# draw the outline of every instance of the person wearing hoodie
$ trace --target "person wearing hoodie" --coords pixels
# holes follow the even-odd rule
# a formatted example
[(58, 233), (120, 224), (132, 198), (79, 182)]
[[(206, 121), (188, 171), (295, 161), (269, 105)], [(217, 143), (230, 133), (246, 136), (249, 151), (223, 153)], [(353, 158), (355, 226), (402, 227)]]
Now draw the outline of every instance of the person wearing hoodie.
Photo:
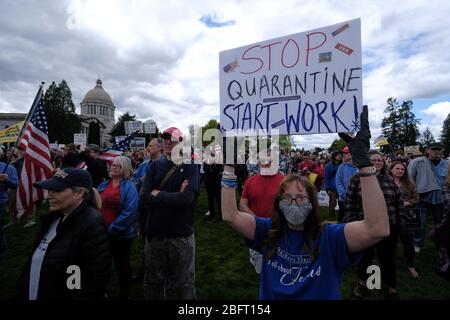
[(336, 188), (338, 195), (339, 212), (338, 217), (338, 221), (342, 221), (344, 214), (344, 203), (346, 191), (351, 177), (358, 172), (358, 168), (353, 165), (352, 160), (352, 156), (348, 147), (342, 148), (343, 158), (343, 162), (338, 168), (336, 173), (335, 182)]
[(137, 233), (135, 225), (137, 218), (139, 203), (139, 196), (135, 184), (131, 181), (132, 167), (130, 158), (122, 156), (118, 156), (112, 162), (109, 173), (111, 179), (101, 183), (98, 188), (102, 202), (102, 207), (100, 211), (107, 225), (111, 240), (112, 257), (118, 274), (120, 290), (120, 299), (128, 299), (131, 282), (130, 252), (133, 239)]
[(334, 152), (331, 157), (331, 161), (325, 166), (325, 171), (324, 175), (325, 185), (326, 190), (329, 197), (329, 215), (330, 219), (337, 219), (335, 211), (336, 204), (338, 197), (338, 193), (336, 187), (336, 174), (338, 169), (342, 162), (342, 154), (339, 152)]

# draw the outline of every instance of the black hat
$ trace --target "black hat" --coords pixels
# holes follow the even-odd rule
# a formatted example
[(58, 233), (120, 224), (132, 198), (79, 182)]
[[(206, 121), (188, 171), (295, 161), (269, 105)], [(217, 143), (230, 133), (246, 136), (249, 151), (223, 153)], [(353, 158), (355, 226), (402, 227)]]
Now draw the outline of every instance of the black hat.
[(442, 143), (436, 142), (435, 143), (431, 143), (428, 147), (428, 149), (440, 149), (440, 150), (444, 149), (444, 145), (443, 147)]
[(67, 188), (76, 187), (82, 187), (90, 190), (93, 186), (92, 178), (89, 172), (85, 170), (74, 168), (63, 168), (65, 169), (60, 169), (55, 173), (53, 177), (33, 184), (35, 187), (49, 190), (58, 192), (63, 190)]

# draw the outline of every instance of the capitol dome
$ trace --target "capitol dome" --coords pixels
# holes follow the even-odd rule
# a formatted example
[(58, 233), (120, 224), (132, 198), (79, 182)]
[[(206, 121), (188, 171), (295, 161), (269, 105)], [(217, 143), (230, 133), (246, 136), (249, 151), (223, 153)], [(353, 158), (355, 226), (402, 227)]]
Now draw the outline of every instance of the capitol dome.
[(81, 104), (82, 133), (88, 133), (89, 123), (94, 121), (96, 122), (100, 122), (102, 128), (101, 131), (101, 144), (103, 145), (108, 144), (111, 137), (109, 135), (115, 123), (115, 106), (109, 94), (102, 88), (102, 81), (98, 79), (95, 87), (87, 92)]
[(113, 105), (112, 99), (111, 98), (109, 94), (103, 89), (102, 84), (102, 82), (99, 78), (96, 82), (96, 86), (92, 89), (88, 91), (83, 100), (82, 103), (100, 103), (109, 105)]

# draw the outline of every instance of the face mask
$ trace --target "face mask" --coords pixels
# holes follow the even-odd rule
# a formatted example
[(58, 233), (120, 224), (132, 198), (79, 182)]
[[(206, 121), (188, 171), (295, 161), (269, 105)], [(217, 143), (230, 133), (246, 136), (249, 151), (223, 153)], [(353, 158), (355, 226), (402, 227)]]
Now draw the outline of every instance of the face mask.
[(308, 217), (312, 210), (312, 204), (309, 202), (305, 204), (286, 204), (280, 201), (279, 206), (280, 210), (282, 211), (285, 217), (288, 222), (289, 223), (293, 225), (299, 225), (303, 224), (307, 217)]

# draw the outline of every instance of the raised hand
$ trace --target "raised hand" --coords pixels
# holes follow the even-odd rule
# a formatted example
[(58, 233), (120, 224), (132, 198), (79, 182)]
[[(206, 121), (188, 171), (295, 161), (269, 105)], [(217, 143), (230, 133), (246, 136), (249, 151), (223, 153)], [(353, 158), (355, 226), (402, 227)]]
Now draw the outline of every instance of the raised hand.
[(347, 144), (350, 150), (352, 157), (353, 164), (359, 168), (373, 166), (368, 155), (368, 152), (370, 148), (370, 140), (371, 136), (370, 131), (368, 117), (368, 106), (364, 104), (362, 113), (360, 115), (360, 121), (361, 127), (355, 137), (353, 137), (346, 133), (339, 133), (339, 135)]

